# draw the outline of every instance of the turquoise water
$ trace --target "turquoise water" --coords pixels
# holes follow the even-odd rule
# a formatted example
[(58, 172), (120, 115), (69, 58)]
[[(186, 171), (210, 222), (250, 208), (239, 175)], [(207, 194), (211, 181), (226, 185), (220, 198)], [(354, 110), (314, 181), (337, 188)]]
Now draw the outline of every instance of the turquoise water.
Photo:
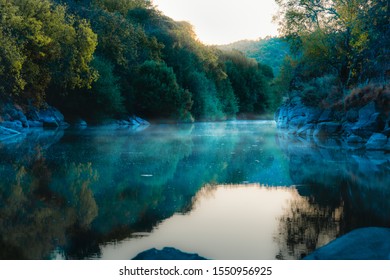
[(256, 121), (167, 125), (154, 125), (139, 131), (129, 129), (93, 128), (82, 130), (49, 131), (32, 133), (25, 138), (0, 144), (0, 259), (129, 259), (147, 249), (169, 246), (188, 252), (195, 252), (210, 259), (298, 259), (341, 235), (359, 227), (376, 226), (390, 227), (390, 156), (381, 152), (347, 151), (336, 145), (319, 145), (277, 133), (274, 122)]

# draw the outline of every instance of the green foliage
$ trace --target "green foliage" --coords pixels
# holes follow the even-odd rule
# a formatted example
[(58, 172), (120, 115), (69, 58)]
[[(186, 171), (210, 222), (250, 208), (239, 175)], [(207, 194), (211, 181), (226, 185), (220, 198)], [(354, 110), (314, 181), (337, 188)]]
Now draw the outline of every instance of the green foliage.
[(55, 84), (63, 91), (68, 88), (90, 87), (97, 75), (89, 65), (96, 46), (96, 35), (90, 28), (89, 24), (84, 20), (76, 18), (67, 14), (64, 6), (54, 4), (48, 0), (16, 0), (8, 1), (2, 0), (0, 3), (3, 15), (0, 19), (0, 38), (0, 51), (1, 59), (4, 63), (4, 69), (0, 70), (3, 82), (1, 95), (18, 95), (21, 99), (31, 98), (38, 103), (42, 103), (47, 90), (51, 84)]
[(149, 117), (166, 118), (173, 118), (186, 121), (191, 120), (190, 110), (192, 105), (191, 95), (189, 91), (182, 89), (178, 84), (173, 69), (169, 67), (163, 62), (147, 61), (139, 67), (137, 74), (137, 78), (135, 82), (136, 97), (137, 107), (140, 113)]
[(95, 57), (95, 58), (92, 62), (92, 66), (98, 71), (99, 75), (98, 80), (92, 85), (92, 89), (90, 94), (91, 102), (87, 105), (90, 106), (93, 101), (95, 103), (93, 107), (95, 112), (95, 114), (99, 114), (109, 116), (113, 116), (116, 114), (124, 113), (125, 111), (123, 103), (123, 98), (121, 94), (120, 88), (118, 84), (118, 78), (114, 76), (113, 71), (113, 65), (108, 61), (99, 57)]
[[(234, 91), (237, 97), (239, 106), (239, 111), (243, 113), (264, 113), (268, 110), (270, 103), (269, 76), (268, 78), (264, 75), (263, 68), (254, 60), (249, 60), (241, 53), (237, 51), (225, 52), (222, 57), (226, 67), (226, 71), (231, 82)], [(267, 73), (269, 74), (268, 68), (265, 68)]]
[[(340, 0), (321, 0), (317, 1), (307, 0), (276, 0), (280, 7), (279, 16), (280, 31), (289, 39), (291, 46), (295, 53), (301, 55), (302, 70), (301, 75), (307, 79), (318, 77), (324, 74), (333, 74), (337, 76), (345, 87), (353, 86), (369, 78), (373, 78), (375, 74), (367, 72), (366, 68), (376, 63), (381, 64), (373, 54), (384, 55), (381, 59), (385, 59), (388, 48), (383, 43), (388, 44), (389, 24), (389, 8), (388, 1), (380, 0), (373, 1), (359, 0), (344, 1)], [(384, 39), (382, 43), (379, 38)]]
[(276, 88), (276, 91), (281, 93), (282, 96), (287, 94), (288, 93), (290, 89), (290, 85), (294, 77), (295, 70), (297, 66), (297, 62), (289, 56), (286, 56), (281, 67), (280, 73), (278, 77), (273, 81), (273, 87)]
[(128, 12), (137, 8), (147, 8), (151, 6), (151, 5), (150, 1), (146, 0), (93, 0), (93, 3), (99, 7), (113, 13), (119, 13), (125, 16), (126, 16)]
[(326, 76), (318, 78), (312, 80), (307, 83), (304, 83), (300, 92), (302, 101), (305, 105), (310, 106), (318, 106), (329, 94), (332, 89), (337, 83), (337, 79), (332, 76)]
[(189, 76), (189, 84), (188, 82), (189, 90), (192, 92), (194, 101), (192, 111), (196, 119), (210, 119), (212, 120), (223, 119), (224, 115), (222, 105), (217, 95), (218, 95), (217, 89), (215, 85), (211, 80), (206, 77), (204, 73), (192, 72)]

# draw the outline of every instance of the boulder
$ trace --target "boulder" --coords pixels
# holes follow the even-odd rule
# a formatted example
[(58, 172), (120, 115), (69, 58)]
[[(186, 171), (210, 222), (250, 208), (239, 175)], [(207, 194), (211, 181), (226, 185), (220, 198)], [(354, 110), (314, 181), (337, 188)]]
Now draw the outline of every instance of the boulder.
[(275, 116), (275, 120), (277, 124), (277, 127), (283, 129), (288, 128), (288, 107), (284, 105), (283, 105), (276, 111)]
[(183, 252), (174, 248), (168, 247), (166, 247), (161, 250), (158, 250), (154, 248), (140, 253), (135, 257), (134, 256), (133, 260), (206, 260), (206, 259), (198, 255), (199, 254), (186, 253)]
[(21, 121), (17, 120), (15, 121), (4, 121), (0, 123), (0, 125), (4, 127), (12, 130), (19, 131), (23, 130), (23, 125)]
[(323, 122), (317, 124), (316, 128), (313, 133), (314, 136), (317, 137), (325, 136), (334, 135), (338, 134), (341, 130), (341, 126), (342, 127), (340, 123), (332, 122)]
[(307, 120), (305, 116), (299, 116), (292, 118), (288, 123), (289, 130), (290, 129), (294, 129), (299, 128), (304, 125), (307, 124)]
[(47, 108), (39, 110), (38, 113), (38, 120), (43, 123), (43, 126), (53, 127), (57, 127), (65, 125), (64, 124), (64, 117), (61, 112), (57, 110), (57, 109), (51, 106), (48, 106)]
[(2, 127), (2, 123), (0, 123), (0, 136), (4, 136), (4, 135), (6, 136), (11, 135), (20, 134), (20, 132), (16, 130), (3, 126)]
[(80, 119), (76, 119), (73, 123), (73, 127), (74, 126), (78, 128), (86, 128), (88, 125), (86, 121), (82, 119), (78, 118)]
[(319, 108), (313, 107), (306, 107), (305, 118), (306, 116), (307, 123), (315, 123), (319, 122), (319, 118), (322, 116), (323, 110)]
[(333, 111), (329, 109), (327, 109), (323, 111), (318, 119), (318, 122), (329, 122), (333, 120)]
[(43, 123), (39, 121), (28, 120), (29, 127), (31, 128), (38, 127), (42, 127), (43, 125)]
[(384, 131), (380, 132), (388, 137), (390, 137), (390, 128), (386, 128), (388, 129), (382, 130)]
[(5, 121), (9, 121), (11, 122), (16, 121), (20, 121), (23, 127), (29, 127), (28, 123), (27, 118), (22, 110), (19, 106), (9, 103), (5, 105), (2, 111), (2, 119)]
[(356, 135), (352, 134), (351, 135), (347, 137), (346, 142), (350, 144), (363, 143), (366, 141), (362, 138)]
[(128, 119), (131, 121), (133, 120), (140, 125), (149, 125), (151, 124), (147, 121), (139, 117), (135, 116), (132, 117)]
[(306, 136), (308, 133), (312, 132), (312, 131), (315, 126), (314, 124), (307, 124), (305, 125), (299, 129), (297, 130), (296, 134), (302, 136)]
[(357, 109), (353, 108), (349, 110), (348, 110), (346, 114), (346, 120), (349, 122), (353, 123), (358, 121), (359, 117), (359, 111)]
[(381, 133), (374, 133), (369, 139), (366, 144), (366, 149), (369, 150), (384, 150), (387, 145), (388, 141), (388, 137), (385, 135)]
[(303, 117), (305, 116), (305, 112), (307, 107), (300, 103), (296, 103), (298, 104), (291, 104), (289, 105), (287, 115), (289, 120), (291, 120), (298, 117)]
[(382, 131), (385, 126), (383, 119), (380, 113), (376, 111), (375, 104), (374, 102), (371, 102), (365, 106), (358, 111), (359, 116), (357, 121), (352, 128), (353, 133), (360, 136), (364, 138), (369, 138), (373, 133)]
[[(62, 127), (70, 125), (68, 124), (64, 121), (64, 117), (62, 113), (57, 109), (54, 107), (50, 106), (46, 104), (43, 108), (39, 109), (38, 108), (34, 106), (30, 106), (27, 111), (26, 115), (28, 119), (29, 123), (33, 125), (33, 127), (43, 126), (48, 127)], [(38, 121), (39, 122), (43, 125), (38, 125)]]
[(352, 231), (341, 237), (318, 249), (303, 259), (307, 260), (390, 260), (390, 229), (386, 228), (363, 228)]

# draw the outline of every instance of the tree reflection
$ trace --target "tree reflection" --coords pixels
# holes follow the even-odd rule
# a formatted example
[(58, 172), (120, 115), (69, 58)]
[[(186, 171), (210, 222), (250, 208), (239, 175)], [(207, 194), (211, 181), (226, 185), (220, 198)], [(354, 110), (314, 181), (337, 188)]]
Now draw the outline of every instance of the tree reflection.
[(324, 245), (330, 241), (336, 238), (339, 232), (340, 222), (343, 210), (341, 206), (335, 209), (330, 207), (322, 207), (309, 198), (300, 196), (295, 189), (292, 193), (293, 197), (287, 204), (284, 215), (279, 218), (279, 225), (278, 234), (274, 239), (279, 243), (280, 253), (275, 257), (278, 259), (300, 259), (317, 248)]
[(330, 241), (357, 228), (374, 226), (378, 227), (390, 227), (390, 176), (390, 162), (387, 155), (382, 152), (371, 152), (359, 151), (353, 152), (338, 147), (319, 147), (310, 142), (296, 139), (286, 138), (282, 135), (278, 139), (278, 143), (289, 159), (289, 172), (300, 196), (291, 202), (284, 216), (280, 218), (281, 235), (277, 238), (281, 248), (287, 250), (288, 254), (280, 253), (278, 258), (300, 258), (310, 252)]
[(51, 169), (46, 160), (39, 146), (34, 155), (28, 155), (25, 159), (12, 167), (4, 166), (0, 169), (1, 177), (6, 179), (0, 182), (0, 259), (41, 259), (50, 257), (50, 253), (55, 249), (66, 244), (67, 240), (66, 234), (69, 229), (76, 226), (84, 228), (88, 228), (97, 214), (97, 206), (90, 189), (90, 185), (96, 175), (90, 166), (74, 165), (74, 173), (78, 175), (70, 178), (68, 182), (62, 182), (64, 188), (68, 189), (77, 199), (72, 200), (53, 190), (54, 182)]

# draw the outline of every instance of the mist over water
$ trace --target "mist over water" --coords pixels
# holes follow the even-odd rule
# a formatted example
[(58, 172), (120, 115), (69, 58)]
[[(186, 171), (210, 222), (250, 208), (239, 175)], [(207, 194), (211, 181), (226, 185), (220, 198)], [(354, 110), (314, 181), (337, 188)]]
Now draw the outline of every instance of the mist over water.
[(370, 226), (390, 226), (390, 165), (389, 156), (381, 152), (370, 153), (345, 151), (330, 147), (321, 147), (278, 134), (272, 121), (237, 121), (231, 122), (152, 126), (142, 131), (90, 128), (82, 130), (48, 131), (46, 136), (30, 134), (25, 141), (0, 144), (0, 258), (5, 259), (40, 259), (55, 258), (78, 259), (130, 259), (142, 251), (152, 248), (174, 247), (183, 251), (194, 252), (211, 259), (298, 259), (339, 236), (356, 228)]

